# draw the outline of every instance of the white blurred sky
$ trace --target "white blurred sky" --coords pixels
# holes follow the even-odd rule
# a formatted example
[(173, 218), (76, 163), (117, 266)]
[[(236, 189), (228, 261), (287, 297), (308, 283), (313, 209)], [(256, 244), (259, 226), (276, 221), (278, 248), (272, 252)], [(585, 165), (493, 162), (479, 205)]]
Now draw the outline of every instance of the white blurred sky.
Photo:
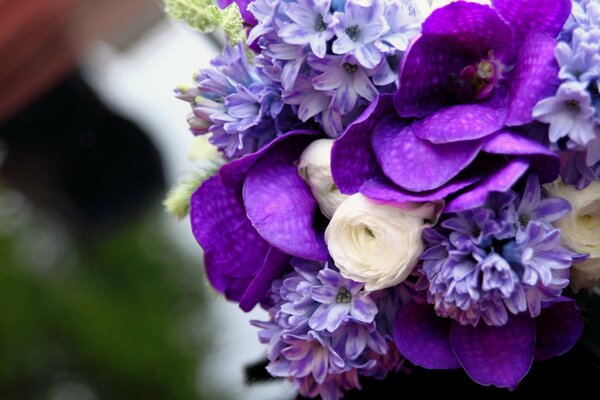
[[(100, 44), (94, 47), (84, 59), (84, 72), (87, 79), (109, 106), (137, 123), (150, 135), (163, 157), (168, 182), (172, 184), (180, 174), (190, 167), (185, 154), (192, 138), (187, 128), (186, 115), (189, 111), (189, 105), (172, 97), (172, 91), (178, 84), (191, 84), (192, 74), (201, 67), (206, 67), (218, 50), (208, 38), (189, 29), (185, 25), (163, 20), (126, 52), (117, 52), (108, 45)], [(204, 367), (198, 378), (198, 387), (215, 386), (228, 393), (235, 399), (282, 400), (293, 399), (293, 388), (286, 382), (254, 385), (249, 387), (244, 385), (243, 367), (264, 357), (265, 349), (257, 340), (257, 330), (249, 324), (249, 319), (265, 319), (265, 314), (258, 310), (246, 315), (237, 306), (213, 295), (208, 296), (210, 316), (198, 316), (198, 329), (210, 329), (215, 337), (215, 346), (208, 358), (203, 359)], [(188, 221), (178, 223), (173, 221), (168, 224), (183, 247), (197, 258), (200, 269), (200, 251), (192, 236)]]

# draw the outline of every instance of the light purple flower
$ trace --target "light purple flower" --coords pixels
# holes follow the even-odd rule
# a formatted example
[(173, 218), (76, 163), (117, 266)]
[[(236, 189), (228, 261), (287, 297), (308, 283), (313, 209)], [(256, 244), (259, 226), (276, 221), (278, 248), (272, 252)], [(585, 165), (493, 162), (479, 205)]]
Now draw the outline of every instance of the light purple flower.
[(570, 212), (569, 202), (559, 198), (541, 198), (539, 181), (535, 175), (531, 175), (521, 198), (515, 193), (492, 193), (485, 207), (449, 215), (438, 227), (427, 230), (423, 235), (428, 246), (423, 255), (423, 275), (417, 286), (428, 291), (428, 299), (440, 316), (452, 318), (464, 325), (478, 326), (481, 318), (487, 325), (502, 326), (508, 322), (510, 314), (517, 315), (527, 310), (532, 318), (539, 315), (542, 305), (557, 300), (568, 283), (568, 269), (577, 256), (560, 245), (560, 231), (550, 224)]
[(547, 98), (539, 102), (533, 110), (533, 115), (537, 120), (550, 125), (549, 130), (549, 137), (551, 142), (555, 143), (567, 136), (575, 145), (584, 147), (591, 141), (596, 138), (594, 115), (595, 111), (591, 103), (591, 97), (586, 89), (588, 84), (575, 81), (570, 81), (562, 84), (554, 97)]
[(364, 285), (344, 278), (337, 272), (330, 269), (324, 269), (317, 275), (322, 285), (311, 288), (310, 294), (313, 299), (321, 304), (316, 310), (309, 321), (309, 326), (316, 331), (326, 330), (330, 332), (337, 330), (344, 321), (353, 320), (359, 323), (369, 324), (373, 321), (377, 312), (377, 308), (374, 302), (365, 294), (361, 292)]
[(299, 106), (297, 114), (299, 119), (304, 122), (320, 113), (325, 111), (332, 107), (333, 99), (335, 95), (335, 91), (316, 90), (313, 86), (312, 81), (313, 80), (305, 76), (300, 76), (296, 79), (294, 88), (291, 90), (283, 93), (283, 100), (288, 104)]
[(413, 15), (408, 5), (398, 0), (386, 1), (384, 16), (386, 23), (389, 28), (386, 32), (377, 39), (376, 44), (377, 48), (386, 54), (392, 54), (397, 51), (405, 51), (408, 47), (410, 40), (418, 34), (421, 29), (419, 19)]
[(300, 45), (309, 44), (314, 54), (318, 57), (322, 58), (326, 55), (327, 43), (334, 35), (332, 24), (332, 16), (330, 12), (330, 0), (298, 0), (295, 2), (283, 3), (282, 6), (287, 16), (292, 22), (282, 24), (282, 26), (279, 30), (279, 35), (286, 43)]
[(313, 86), (318, 90), (327, 91), (334, 90), (336, 94), (334, 102), (334, 106), (342, 115), (347, 114), (355, 108), (359, 97), (371, 101), (375, 99), (378, 94), (377, 90), (369, 78), (368, 71), (358, 64), (353, 60), (343, 56), (327, 56), (321, 59), (310, 55), (308, 59), (308, 63), (312, 68), (321, 73), (313, 78)]
[(367, 68), (373, 68), (380, 63), (382, 56), (382, 51), (377, 47), (375, 42), (389, 29), (383, 16), (385, 5), (383, 0), (375, 0), (368, 6), (360, 5), (358, 1), (354, 0), (347, 0), (345, 4), (344, 13), (338, 12), (334, 13), (335, 23), (334, 29), (337, 39), (333, 42), (332, 49), (335, 54), (353, 55), (361, 65)]

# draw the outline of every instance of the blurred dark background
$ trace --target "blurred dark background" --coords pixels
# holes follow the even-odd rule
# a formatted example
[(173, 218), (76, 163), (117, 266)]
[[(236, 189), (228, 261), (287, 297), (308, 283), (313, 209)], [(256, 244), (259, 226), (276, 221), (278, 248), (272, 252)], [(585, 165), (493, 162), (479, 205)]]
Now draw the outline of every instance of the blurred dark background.
[[(212, 41), (164, 18), (159, 0), (0, 0), (0, 305), (0, 399), (98, 400), (141, 399), (235, 399), (286, 400), (296, 396), (288, 383), (270, 381), (259, 361), (265, 352), (248, 320), (265, 317), (258, 310), (249, 316), (211, 293), (204, 284), (200, 253), (185, 222), (178, 224), (165, 215), (160, 204), (167, 189), (188, 163), (185, 154), (191, 140), (185, 122), (186, 106), (171, 98), (170, 89), (191, 79), (191, 74), (219, 51)], [(383, 383), (366, 382), (364, 392), (349, 394), (348, 399), (397, 398), (410, 394), (459, 394), (467, 398), (527, 398), (534, 394), (555, 394), (558, 386), (574, 394), (588, 389), (597, 390), (600, 374), (594, 354), (600, 334), (597, 299), (589, 298), (585, 317), (596, 322), (588, 329), (588, 340), (567, 356), (536, 366), (515, 394), (476, 386), (461, 372), (433, 372), (414, 369), (410, 375), (398, 375)]]

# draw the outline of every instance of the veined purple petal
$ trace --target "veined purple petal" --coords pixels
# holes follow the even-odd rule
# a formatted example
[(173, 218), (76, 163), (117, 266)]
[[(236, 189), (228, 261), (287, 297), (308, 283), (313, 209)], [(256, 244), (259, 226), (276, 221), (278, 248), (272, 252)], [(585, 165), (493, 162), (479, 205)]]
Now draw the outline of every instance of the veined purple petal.
[(373, 322), (378, 310), (376, 305), (372, 299), (366, 295), (360, 295), (353, 298), (350, 314), (356, 321), (365, 323), (369, 323)]
[(443, 36), (451, 36), (454, 44), (465, 47), (471, 52), (484, 56), (492, 49), (496, 54), (503, 52), (512, 42), (512, 32), (508, 24), (503, 21), (493, 9), (488, 6), (469, 2), (458, 1), (436, 10), (431, 15), (423, 24), (422, 35)]
[(529, 168), (529, 161), (524, 158), (517, 158), (507, 162), (503, 167), (499, 168), (496, 172), (489, 175), (471, 190), (457, 197), (449, 202), (445, 207), (444, 212), (460, 212), (481, 206), (485, 203), (489, 193), (495, 191), (504, 192), (508, 191)]
[(248, 312), (253, 309), (256, 304), (266, 297), (267, 293), (270, 288), (273, 281), (282, 277), (285, 272), (289, 269), (289, 255), (285, 254), (273, 247), (271, 247), (267, 253), (262, 267), (256, 275), (240, 300), (239, 306), (243, 311)]
[(353, 329), (349, 329), (345, 346), (344, 351), (347, 357), (352, 360), (356, 359), (364, 350), (366, 348), (368, 336), (366, 329), (361, 329), (357, 327)]
[(461, 105), (445, 108), (421, 120), (413, 125), (414, 132), (419, 138), (430, 141), (435, 144), (440, 144), (477, 139), (488, 135), (499, 130), (502, 126), (497, 114), (497, 111), (484, 105), (472, 104), (467, 105)]
[(391, 202), (400, 204), (408, 202), (424, 202), (440, 200), (444, 199), (448, 196), (473, 184), (482, 178), (474, 175), (474, 177), (466, 177), (463, 179), (456, 179), (435, 190), (416, 193), (406, 191), (392, 183), (389, 179), (382, 177), (368, 180), (361, 188), (360, 191), (363, 195), (373, 200), (385, 202)]
[(531, 165), (540, 179), (541, 183), (553, 182), (558, 176), (560, 168), (560, 161), (557, 155), (542, 145), (522, 135), (505, 130), (497, 133), (488, 138), (483, 146), (483, 151), (491, 154), (521, 156), (529, 156), (531, 160)]
[(535, 344), (535, 322), (527, 315), (511, 316), (506, 325), (499, 327), (493, 327), (486, 324), (479, 324), (475, 327), (468, 325), (462, 325), (457, 322), (453, 322), (451, 330), (450, 339), (457, 358), (467, 373), (473, 380), (482, 385), (492, 385), (514, 389), (529, 370), (532, 364)]
[(482, 140), (467, 141), (437, 145), (421, 139), (416, 136), (411, 125), (394, 115), (390, 115), (381, 121), (375, 128), (371, 141), (376, 157), (386, 176), (399, 186), (408, 190), (420, 192), (433, 190), (442, 186), (456, 176), (471, 163), (478, 153), (482, 145)]
[(310, 293), (311, 298), (320, 303), (326, 304), (330, 304), (335, 302), (339, 290), (335, 287), (329, 286), (317, 286), (311, 288)]
[(451, 369), (458, 368), (459, 364), (452, 350), (449, 339), (450, 320), (437, 317), (434, 312), (432, 306), (425, 304), (418, 304), (414, 302), (402, 306), (399, 310), (394, 323), (394, 339), (400, 353), (413, 364), (429, 369)]
[(253, 225), (263, 238), (273, 246), (286, 253), (296, 256), (313, 260), (327, 261), (329, 256), (322, 232), (316, 232), (313, 226), (313, 221), (318, 210), (317, 203), (305, 181), (299, 176), (295, 163), (299, 158), (301, 153), (312, 138), (308, 136), (297, 136), (275, 146), (254, 164), (248, 174), (244, 183), (243, 193), (244, 203), (248, 217)]
[(502, 18), (513, 28), (518, 38), (524, 38), (529, 33), (533, 31), (538, 31), (545, 32), (554, 38), (560, 32), (571, 12), (571, 0), (554, 0), (550, 1), (546, 0), (492, 0), (492, 6)]
[(339, 328), (344, 318), (348, 315), (348, 311), (350, 307), (349, 304), (341, 304), (334, 303), (330, 304), (323, 304), (318, 307), (309, 320), (309, 326), (316, 331), (328, 330), (326, 331), (333, 332)]
[(574, 346), (582, 334), (584, 325), (580, 317), (580, 312), (575, 301), (567, 298), (561, 298), (561, 300), (542, 310), (541, 315), (535, 320), (537, 329), (537, 337), (535, 355), (536, 360), (543, 360), (564, 354)]
[(365, 181), (380, 174), (380, 170), (370, 145), (370, 139), (375, 126), (382, 117), (393, 112), (392, 95), (383, 95), (379, 96), (346, 130), (342, 137), (335, 141), (332, 149), (331, 160), (332, 175), (335, 183), (343, 194), (353, 194), (358, 192)]
[(443, 107), (451, 100), (451, 96), (448, 92), (447, 83), (448, 77), (453, 75), (458, 76), (464, 67), (478, 61), (478, 55), (467, 52), (463, 52), (454, 45), (449, 38), (435, 36), (435, 37), (423, 35), (411, 45), (405, 54), (399, 78), (399, 88), (394, 97), (393, 102), (398, 114), (403, 117), (422, 117)]
[(548, 222), (553, 222), (559, 220), (571, 211), (571, 207), (570, 203), (566, 200), (561, 198), (546, 198), (541, 200), (535, 210), (531, 214), (532, 219), (542, 219)]
[(554, 50), (557, 41), (544, 33), (536, 32), (527, 36), (519, 52), (518, 62), (513, 72), (508, 98), (508, 113), (505, 124), (509, 126), (523, 125), (533, 121), (532, 111), (536, 104), (541, 100), (554, 95), (560, 83), (558, 77), (559, 67), (554, 55)]
[(238, 187), (226, 186), (218, 175), (204, 182), (191, 198), (191, 222), (194, 235), (196, 239), (205, 252), (205, 267), (208, 278), (215, 290), (226, 295), (228, 299), (239, 301), (250, 283), (264, 263), (265, 258), (271, 246), (260, 237), (247, 218)]

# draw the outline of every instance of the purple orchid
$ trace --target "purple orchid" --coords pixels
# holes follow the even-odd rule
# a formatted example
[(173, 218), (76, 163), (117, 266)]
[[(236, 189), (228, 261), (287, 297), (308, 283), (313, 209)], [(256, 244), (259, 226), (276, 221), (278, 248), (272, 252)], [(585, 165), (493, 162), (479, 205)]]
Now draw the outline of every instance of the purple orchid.
[(287, 262), (290, 255), (308, 259), (326, 261), (329, 256), (323, 237), (323, 232), (315, 229), (314, 219), (318, 213), (318, 206), (308, 186), (299, 175), (295, 164), (303, 150), (313, 139), (315, 132), (305, 131), (292, 131), (280, 137), (259, 151), (233, 161), (223, 166), (217, 175), (204, 182), (191, 198), (191, 220), (194, 236), (204, 250), (205, 269), (209, 281), (214, 288), (229, 299), (240, 302), (240, 307), (248, 311), (264, 298), (273, 281), (281, 276), (287, 269)]
[(402, 202), (447, 199), (446, 211), (459, 211), (483, 205), (490, 191), (506, 191), (532, 167), (544, 182), (552, 181), (558, 176), (559, 162), (557, 156), (543, 146), (522, 136), (514, 128), (531, 122), (533, 106), (558, 88), (558, 66), (554, 58), (555, 38), (570, 13), (571, 2), (567, 0), (549, 2), (542, 0), (494, 0), (491, 7), (467, 2), (456, 2), (435, 11), (423, 24), (422, 35), (408, 48), (400, 73), (400, 88), (392, 98), (382, 94), (345, 133), (335, 144), (332, 154), (332, 170), (334, 179), (343, 194), (360, 192), (375, 200)]
[(526, 315), (511, 316), (505, 325), (497, 327), (479, 323), (476, 327), (461, 324), (454, 320), (437, 317), (430, 305), (414, 302), (402, 306), (397, 316), (394, 332), (395, 341), (401, 354), (414, 364), (429, 369), (454, 369), (462, 367), (473, 380), (482, 385), (492, 385), (514, 389), (528, 372), (534, 360), (543, 360), (564, 354), (574, 346), (583, 331), (583, 325), (577, 305), (572, 299), (563, 298), (542, 309), (540, 316), (534, 319)]

